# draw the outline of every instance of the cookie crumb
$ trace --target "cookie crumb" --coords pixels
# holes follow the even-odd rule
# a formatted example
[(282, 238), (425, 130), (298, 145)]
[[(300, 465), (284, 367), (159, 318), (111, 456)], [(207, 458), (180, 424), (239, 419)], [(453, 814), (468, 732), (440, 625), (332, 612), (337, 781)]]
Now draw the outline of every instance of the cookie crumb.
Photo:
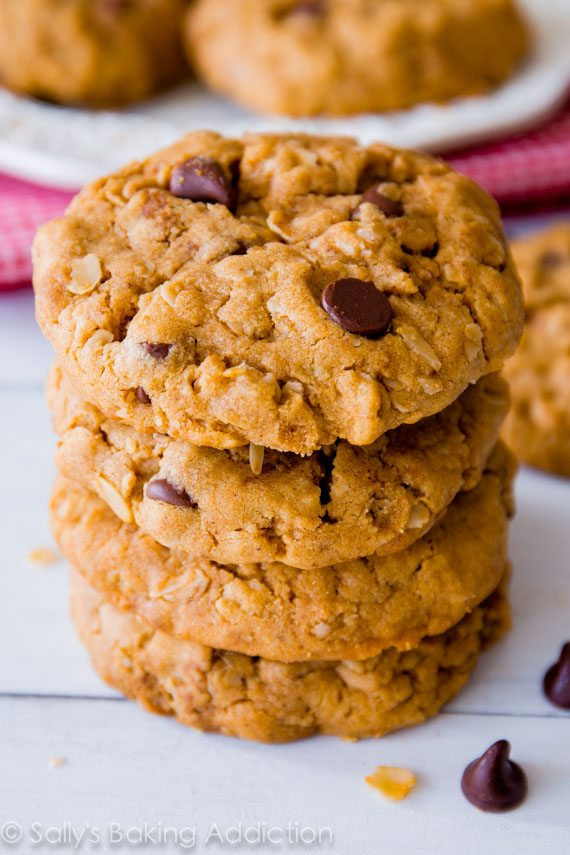
[(62, 756), (56, 755), (50, 758), (49, 762), (50, 768), (60, 768), (66, 764), (66, 758)]
[(399, 801), (408, 796), (416, 784), (416, 776), (412, 771), (404, 768), (389, 766), (377, 766), (375, 772), (365, 778), (365, 781), (372, 787), (380, 792), (385, 796), (393, 800)]
[(27, 555), (27, 559), (30, 563), (47, 566), (56, 563), (60, 557), (54, 550), (48, 547), (38, 547), (29, 551)]

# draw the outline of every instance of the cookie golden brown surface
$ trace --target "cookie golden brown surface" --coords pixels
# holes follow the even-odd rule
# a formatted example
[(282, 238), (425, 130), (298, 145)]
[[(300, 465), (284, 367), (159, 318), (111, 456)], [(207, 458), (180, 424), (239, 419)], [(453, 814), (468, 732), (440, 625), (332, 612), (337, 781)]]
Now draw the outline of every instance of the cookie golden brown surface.
[(415, 104), (483, 93), (495, 87), (511, 75), (529, 48), (529, 33), (517, 7), (511, 0), (336, 0), (198, 0), (189, 9), (186, 27), (186, 43), (189, 57), (211, 88), (258, 111), (298, 116), (322, 114), (340, 115), (408, 108)]
[(55, 0), (1, 0), (0, 5), (0, 83), (18, 92), (65, 104), (86, 104), (99, 107), (125, 104), (145, 98), (164, 86), (182, 78), (186, 73), (180, 34), (181, 20), (188, 5), (184, 0)]
[(205, 132), (191, 134), (166, 150), (86, 187), (70, 205), (67, 216), (41, 228), (36, 239), (34, 281), (38, 322), (86, 400), (139, 430), (160, 432), (198, 444), (225, 449), (249, 443), (305, 455), (342, 437), (354, 445), (368, 445), (388, 430), (439, 412), (482, 376), (499, 370), (518, 342), (523, 322), (520, 286), (502, 230), (497, 206), (482, 189), (431, 157), (375, 145), (364, 148), (348, 138), (254, 135), (236, 141)]
[(570, 477), (570, 221), (563, 221), (542, 232), (514, 242), (513, 250), (523, 281), (527, 313), (525, 329), (521, 343), (514, 357), (506, 364), (505, 375), (512, 390), (512, 409), (508, 416), (503, 433), (505, 440), (521, 460), (533, 466), (557, 474)]
[(457, 492), (475, 486), (495, 442), (508, 407), (507, 384), (495, 374), (484, 377), (441, 413), (387, 433), (370, 446), (354, 447), (341, 440), (308, 457), (265, 450), (258, 471), (253, 472), (249, 447), (225, 451), (199, 447), (159, 434), (144, 434), (104, 415), (98, 409), (83, 402), (58, 364), (54, 366), (48, 384), (48, 398), (59, 440), (55, 463), (64, 475), (98, 493), (125, 522), (133, 522), (165, 546), (180, 548), (196, 559), (205, 556), (222, 564), (278, 561), (299, 568), (320, 567), (373, 554), (400, 552), (422, 536), (445, 510)]
[(512, 511), (511, 483), (514, 463), (503, 447), (496, 449), (477, 488), (458, 496), (438, 525), (406, 551), (389, 556), (360, 559), (338, 565), (302, 571), (282, 564), (221, 565), (207, 559), (191, 561), (185, 553), (162, 547), (133, 526), (122, 523), (98, 497), (83, 488), (62, 479), (57, 481), (52, 500), (52, 527), (63, 553), (92, 586), (121, 608), (131, 610), (150, 624), (180, 638), (193, 639), (212, 646), (285, 661), (308, 659), (362, 659), (390, 646), (407, 649), (425, 636), (444, 632), (478, 604), (497, 586), (507, 561), (507, 524)]
[(117, 610), (74, 573), (72, 580), (72, 611), (77, 630), (91, 656), (95, 669), (105, 681), (152, 712), (175, 716), (182, 723), (202, 730), (267, 742), (284, 742), (322, 733), (351, 738), (381, 736), (393, 730), (418, 723), (433, 715), (465, 685), (477, 662), (481, 652), (509, 628), (509, 609), (503, 584), (493, 594), (446, 634), (422, 640), (417, 647), (404, 653), (391, 649), (364, 661), (311, 662), (286, 664), (210, 648), (190, 641), (178, 641), (165, 633), (157, 632), (131, 614)]

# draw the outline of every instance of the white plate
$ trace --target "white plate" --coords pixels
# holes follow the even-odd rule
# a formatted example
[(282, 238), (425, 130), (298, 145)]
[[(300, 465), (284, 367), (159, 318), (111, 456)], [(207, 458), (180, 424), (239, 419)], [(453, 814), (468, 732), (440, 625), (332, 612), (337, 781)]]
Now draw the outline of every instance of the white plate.
[(555, 110), (565, 96), (570, 82), (570, 19), (569, 0), (521, 0), (535, 29), (535, 45), (533, 55), (515, 78), (494, 93), (484, 97), (457, 100), (448, 106), (423, 105), (408, 111), (379, 115), (364, 115), (346, 119), (297, 120), (254, 115), (213, 96), (198, 85), (186, 85), (166, 95), (124, 112), (93, 112), (57, 107), (20, 98), (0, 91), (0, 169), (21, 177), (64, 188), (73, 188), (134, 158), (138, 158), (174, 140), (185, 131), (207, 127), (230, 134), (250, 130), (302, 129), (317, 132), (354, 135), (364, 142), (380, 139), (392, 144), (441, 151), (531, 126)]

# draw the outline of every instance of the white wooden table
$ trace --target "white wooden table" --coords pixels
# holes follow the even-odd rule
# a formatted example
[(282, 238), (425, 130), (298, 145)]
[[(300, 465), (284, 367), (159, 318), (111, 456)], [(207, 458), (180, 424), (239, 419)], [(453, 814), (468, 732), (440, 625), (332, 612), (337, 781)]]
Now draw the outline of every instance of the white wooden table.
[[(46, 511), (52, 473), (52, 439), (41, 387), (52, 354), (34, 326), (31, 294), (0, 296), (0, 529), (1, 533), (0, 616), (0, 837), (23, 836), (18, 846), (0, 842), (0, 851), (74, 851), (70, 828), (86, 834), (79, 852), (102, 851), (313, 851), (355, 855), (522, 853), (561, 855), (570, 852), (570, 716), (549, 705), (541, 695), (541, 675), (570, 634), (570, 484), (526, 471), (518, 477), (519, 510), (512, 535), (514, 628), (507, 640), (485, 657), (471, 686), (437, 718), (424, 726), (380, 740), (352, 744), (324, 737), (289, 746), (269, 747), (195, 733), (165, 719), (148, 715), (115, 695), (93, 673), (68, 620), (65, 564), (43, 567), (28, 565), (25, 554), (36, 546), (51, 544)], [(514, 756), (528, 772), (531, 793), (523, 807), (510, 814), (495, 816), (478, 812), (461, 796), (459, 781), (464, 765), (499, 737), (511, 740)], [(418, 787), (404, 803), (392, 804), (367, 787), (362, 778), (381, 763), (410, 767), (419, 775)], [(214, 822), (221, 835), (240, 822), (243, 828), (261, 823), (281, 831), (286, 841), (279, 845), (215, 843)], [(145, 825), (172, 826), (167, 846), (136, 844)], [(287, 842), (287, 825), (321, 831), (321, 843)], [(118, 827), (132, 838), (111, 850), (108, 834)], [(67, 759), (63, 766), (53, 769), (48, 761), (56, 755)], [(104, 840), (97, 850), (92, 843), (98, 831)]]

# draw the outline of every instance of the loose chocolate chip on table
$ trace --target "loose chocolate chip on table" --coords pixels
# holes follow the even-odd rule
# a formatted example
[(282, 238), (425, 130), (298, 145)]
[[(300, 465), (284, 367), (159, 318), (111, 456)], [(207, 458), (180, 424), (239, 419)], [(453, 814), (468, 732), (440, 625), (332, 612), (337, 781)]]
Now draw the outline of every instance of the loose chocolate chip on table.
[(180, 507), (191, 508), (197, 507), (197, 505), (186, 491), (178, 488), (166, 479), (155, 479), (148, 483), (146, 489), (146, 497), (153, 500), (156, 500)]
[(143, 404), (147, 405), (151, 403), (151, 399), (150, 398), (142, 386), (138, 386), (135, 391), (136, 398)]
[(470, 763), (464, 771), (461, 782), (462, 791), (468, 801), (481, 810), (488, 812), (502, 812), (510, 810), (520, 805), (526, 796), (528, 788), (526, 775), (519, 765), (510, 760), (510, 743), (506, 740), (499, 740), (489, 747), (481, 756)]
[(359, 204), (353, 213), (353, 217), (359, 211), (360, 207), (363, 203), (369, 203), (375, 205), (387, 218), (399, 217), (403, 216), (404, 212), (403, 205), (398, 201), (393, 200), (378, 190), (379, 185), (372, 185), (363, 195)]
[(170, 344), (164, 343), (143, 342), (142, 345), (149, 355), (158, 360), (164, 359), (168, 356), (171, 346)]
[(231, 209), (234, 207), (237, 195), (236, 188), (228, 178), (219, 163), (208, 157), (193, 157), (179, 164), (173, 170), (170, 183), (170, 191), (177, 197), (188, 199), (194, 202), (210, 202), (222, 204)]
[(549, 701), (553, 704), (564, 709), (570, 710), (570, 642), (566, 642), (563, 646), (558, 661), (549, 668), (544, 676), (543, 685), (544, 692)]
[(346, 331), (366, 337), (375, 338), (380, 337), (388, 331), (392, 318), (392, 312), (388, 296), (377, 289), (373, 283), (354, 278), (344, 278), (327, 285), (323, 292), (321, 300), (323, 307), (335, 322), (339, 324)]

